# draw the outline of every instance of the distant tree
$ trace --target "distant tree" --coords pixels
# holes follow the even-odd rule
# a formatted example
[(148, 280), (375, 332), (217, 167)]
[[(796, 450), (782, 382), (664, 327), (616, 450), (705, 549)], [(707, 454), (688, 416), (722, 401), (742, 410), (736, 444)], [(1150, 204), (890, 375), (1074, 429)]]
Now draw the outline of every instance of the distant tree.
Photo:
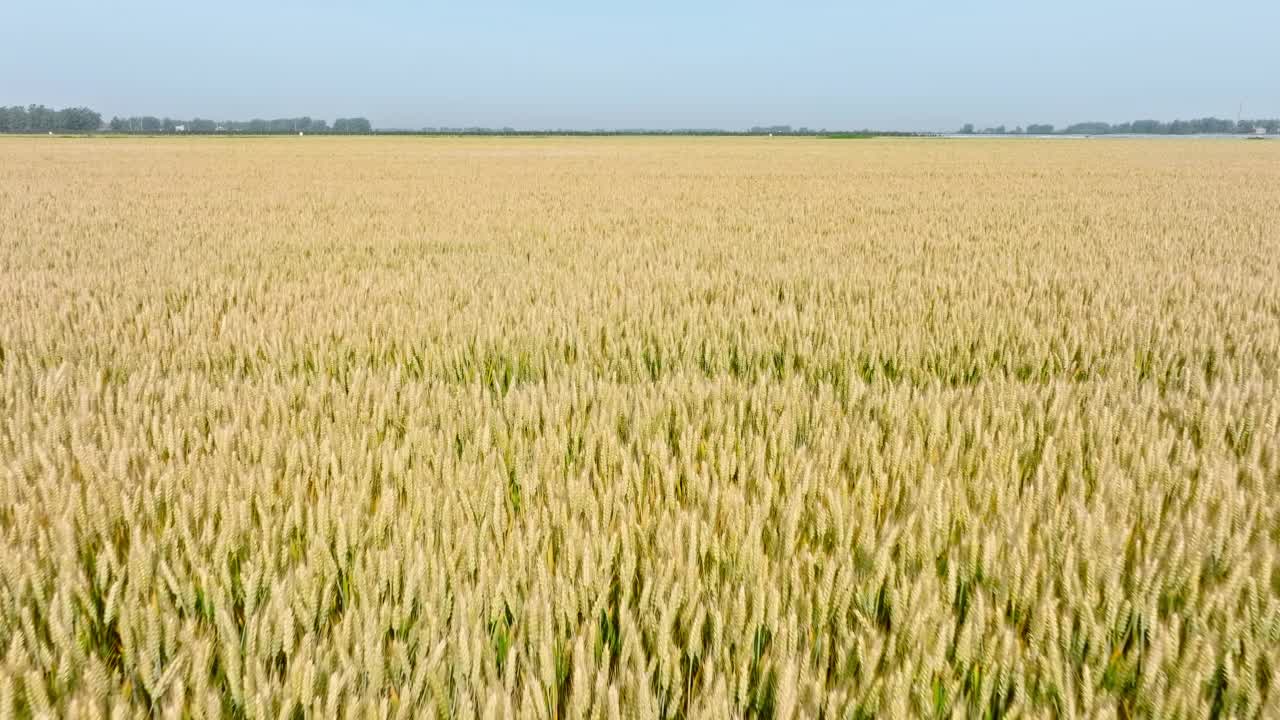
[(65, 108), (56, 112), (54, 118), (55, 129), (66, 131), (90, 131), (98, 129), (100, 125), (100, 115), (87, 108), (77, 107), (75, 108)]
[(33, 105), (28, 105), (27, 112), (27, 130), (39, 132), (49, 131), (55, 129), (55, 112), (49, 108), (42, 105)]
[(366, 134), (371, 132), (371, 124), (366, 118), (339, 118), (334, 121), (333, 130), (338, 133), (355, 134)]
[(1043, 135), (1052, 134), (1054, 131), (1054, 125), (1050, 124), (1031, 124), (1027, 126), (1026, 131), (1029, 134)]
[(145, 116), (141, 118), (141, 130), (144, 132), (159, 132), (163, 130), (163, 124), (160, 119), (152, 116)]
[(1231, 120), (1213, 117), (1208, 117), (1200, 120), (1199, 124), (1200, 128), (1199, 132), (1221, 134), (1230, 133), (1234, 131), (1236, 124)]
[(0, 107), (0, 132), (19, 132), (24, 129), (26, 121), (24, 108), (19, 107)]
[(1107, 134), (1111, 132), (1111, 126), (1105, 122), (1094, 121), (1072, 124), (1063, 131), (1068, 134), (1083, 135)]
[(103, 124), (101, 114), (86, 107), (79, 107), (70, 109), (70, 117), (75, 126), (73, 129), (86, 132), (91, 132), (99, 130)]
[(974, 134), (975, 131), (973, 123), (967, 123), (962, 126), (958, 134)]

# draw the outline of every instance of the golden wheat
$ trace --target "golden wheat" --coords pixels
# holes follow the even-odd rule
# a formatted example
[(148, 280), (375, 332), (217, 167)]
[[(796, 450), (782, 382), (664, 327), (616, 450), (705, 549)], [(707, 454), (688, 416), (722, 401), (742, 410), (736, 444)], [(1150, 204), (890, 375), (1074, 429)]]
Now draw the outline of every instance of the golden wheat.
[(1278, 717), (1280, 705), (1280, 144), (1218, 141), (844, 141), (741, 139), (0, 139), (0, 140), (0, 717), (732, 717)]

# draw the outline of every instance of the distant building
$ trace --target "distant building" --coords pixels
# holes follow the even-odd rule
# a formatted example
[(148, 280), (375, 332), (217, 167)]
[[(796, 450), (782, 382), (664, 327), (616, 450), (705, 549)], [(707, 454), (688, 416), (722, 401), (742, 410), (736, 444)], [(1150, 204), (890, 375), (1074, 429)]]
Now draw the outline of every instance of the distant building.
[(186, 126), (184, 125), (175, 125), (174, 127), (174, 131), (180, 133), (182, 133), (186, 131)]
[(1267, 128), (1259, 126), (1258, 127), (1254, 127), (1253, 131), (1254, 135), (1263, 135), (1267, 134)]

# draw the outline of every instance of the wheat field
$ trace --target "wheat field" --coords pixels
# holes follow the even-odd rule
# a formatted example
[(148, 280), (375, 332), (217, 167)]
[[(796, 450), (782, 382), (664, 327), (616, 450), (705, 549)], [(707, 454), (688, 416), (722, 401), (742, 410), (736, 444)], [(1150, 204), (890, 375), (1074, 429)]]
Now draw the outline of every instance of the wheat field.
[(1280, 143), (1198, 140), (443, 139), (440, 138), (0, 139), (0, 717), (540, 717), (545, 718), (1280, 717)]

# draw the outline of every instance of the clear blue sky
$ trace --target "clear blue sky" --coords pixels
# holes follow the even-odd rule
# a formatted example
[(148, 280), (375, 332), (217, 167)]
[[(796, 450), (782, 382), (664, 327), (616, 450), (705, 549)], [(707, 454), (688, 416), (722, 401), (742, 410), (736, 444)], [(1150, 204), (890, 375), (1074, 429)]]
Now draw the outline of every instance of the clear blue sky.
[(967, 121), (983, 125), (1203, 116), (1234, 117), (1242, 100), (1245, 116), (1280, 116), (1280, 1), (1263, 0), (1231, 2), (1000, 2), (892, 3), (711, 1), (613, 4), (566, 0), (440, 4), (394, 0), (342, 3), (333, 0), (65, 2), (14, 2), (0, 14), (0, 104), (88, 105), (105, 114), (242, 119), (257, 117), (366, 115), (379, 127), (507, 125), (523, 128), (712, 127), (735, 128), (767, 124), (836, 128), (952, 129)]

